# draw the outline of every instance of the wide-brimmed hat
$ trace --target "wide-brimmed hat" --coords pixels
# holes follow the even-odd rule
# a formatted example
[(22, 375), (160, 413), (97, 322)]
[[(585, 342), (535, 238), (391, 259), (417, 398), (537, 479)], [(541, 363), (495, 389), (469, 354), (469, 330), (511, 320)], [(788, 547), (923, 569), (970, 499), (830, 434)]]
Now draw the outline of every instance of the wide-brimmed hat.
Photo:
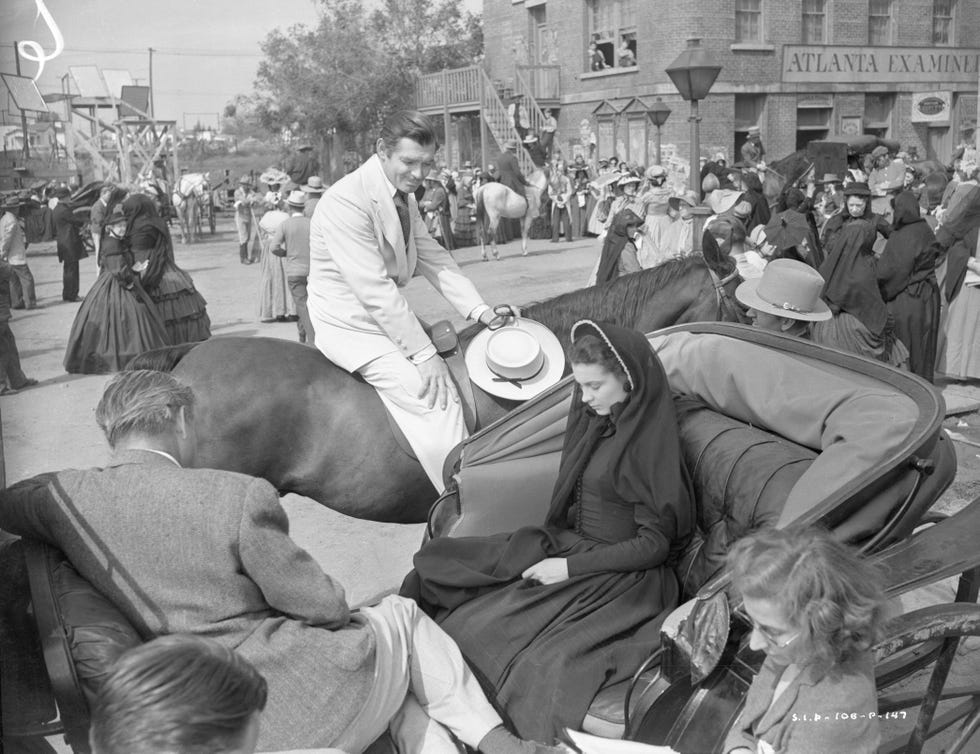
[(624, 186), (629, 184), (640, 183), (641, 179), (637, 176), (631, 173), (627, 173), (618, 179), (617, 185)]
[(437, 169), (433, 169), (425, 176), (424, 180), (427, 181), (440, 182), (440, 173)]
[(682, 194), (675, 196), (669, 198), (668, 203), (671, 208), (678, 210), (681, 202), (693, 207), (697, 206), (699, 201), (697, 195), (692, 190), (685, 190)]
[(731, 209), (737, 202), (744, 192), (736, 189), (726, 188), (720, 188), (710, 192), (706, 198), (707, 203), (715, 214), (721, 214)]
[(858, 196), (867, 198), (871, 196), (870, 188), (866, 182), (852, 182), (845, 186), (842, 193), (846, 196)]
[(505, 150), (516, 150), (518, 147), (518, 141), (515, 139), (508, 139), (504, 145)]
[(528, 134), (523, 138), (523, 143), (527, 144), (536, 143), (539, 139), (533, 134)]
[(292, 207), (301, 208), (305, 207), (307, 198), (305, 193), (302, 190), (296, 189), (289, 194), (286, 200), (287, 204)]
[(668, 176), (665, 168), (659, 165), (652, 165), (645, 172), (645, 176), (647, 179), (651, 179)]
[(252, 186), (252, 181), (249, 175), (243, 175), (239, 180), (239, 184), (243, 185), (247, 185)]
[(888, 149), (884, 146), (879, 145), (871, 151), (871, 157), (875, 158), (888, 155)]
[(263, 172), (259, 178), (260, 181), (268, 185), (284, 185), (290, 182), (290, 177), (286, 172), (278, 168), (272, 167)]
[(302, 186), (301, 190), (308, 193), (323, 193), (326, 187), (325, 186), (322, 179), (318, 176), (311, 176), (308, 180), (306, 185)]
[(526, 318), (516, 318), (512, 324), (494, 330), (484, 329), (474, 337), (465, 352), (465, 361), (471, 380), (485, 392), (510, 400), (528, 400), (560, 381), (565, 368), (564, 352), (558, 338), (546, 327), (540, 323)]
[(834, 173), (826, 173), (820, 181), (817, 181), (818, 184), (824, 185), (832, 183), (841, 183), (842, 179), (838, 175)]
[(757, 134), (761, 133), (761, 130), (759, 126), (755, 125), (748, 127), (747, 132), (750, 134)]
[(300, 151), (313, 150), (313, 145), (307, 142), (303, 142), (297, 146), (297, 150)]
[(761, 277), (744, 281), (736, 288), (735, 296), (744, 306), (774, 315), (802, 321), (821, 321), (830, 319), (832, 314), (828, 306), (820, 297), (825, 281), (817, 271), (805, 263), (789, 259), (775, 259), (767, 265)]

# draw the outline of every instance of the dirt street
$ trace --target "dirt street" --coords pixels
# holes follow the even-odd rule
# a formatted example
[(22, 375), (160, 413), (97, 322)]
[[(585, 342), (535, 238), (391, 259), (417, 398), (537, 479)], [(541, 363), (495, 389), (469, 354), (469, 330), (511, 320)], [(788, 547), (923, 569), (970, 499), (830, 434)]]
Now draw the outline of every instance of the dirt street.
[[(103, 465), (109, 452), (92, 415), (107, 376), (65, 375), (62, 364), (67, 336), (79, 305), (60, 302), (61, 270), (51, 245), (31, 248), (29, 262), (38, 283), (40, 310), (15, 313), (11, 325), (17, 339), (26, 374), (42, 381), (38, 387), (0, 399), (6, 481), (10, 483), (46, 470)], [(422, 525), (387, 525), (360, 521), (337, 514), (305, 498), (290, 494), (284, 500), (295, 539), (345, 586), (352, 605), (397, 588), (422, 537)], [(503, 261), (483, 263), (476, 248), (461, 249), (455, 256), (490, 303), (530, 303), (583, 286), (599, 251), (596, 239), (569, 242), (532, 241), (528, 257), (522, 257), (517, 241), (501, 248)], [(215, 335), (258, 335), (295, 339), (294, 324), (257, 322), (260, 265), (241, 266), (230, 217), (221, 215), (216, 236), (205, 235), (204, 242), (191, 246), (176, 245), (177, 263), (189, 272), (207, 301)], [(947, 419), (946, 426), (966, 441), (955, 443), (960, 467), (955, 483), (937, 505), (943, 512), (955, 512), (980, 492), (980, 443), (980, 424), (980, 414), (969, 413)], [(417, 279), (407, 288), (407, 296), (418, 313), (429, 321), (447, 317), (462, 322), (424, 280)], [(943, 585), (905, 604), (950, 599), (952, 593), (949, 585)], [(82, 261), (82, 292), (97, 278), (94, 258)], [(960, 670), (970, 679), (980, 677), (972, 657)]]

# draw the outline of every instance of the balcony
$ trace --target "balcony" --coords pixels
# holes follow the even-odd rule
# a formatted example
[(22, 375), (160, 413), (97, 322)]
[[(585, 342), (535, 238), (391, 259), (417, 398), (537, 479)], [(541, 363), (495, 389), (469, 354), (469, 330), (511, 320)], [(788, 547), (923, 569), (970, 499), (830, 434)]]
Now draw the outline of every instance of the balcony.
[[(464, 68), (446, 70), (418, 77), (416, 92), (416, 105), (419, 110), (431, 114), (438, 114), (447, 110), (453, 112), (480, 110), (482, 70), (478, 65)], [(560, 65), (537, 65), (533, 66), (517, 66), (516, 71), (527, 83), (535, 100), (544, 107), (558, 106), (560, 94), (559, 77)], [(504, 92), (497, 92), (498, 96)]]

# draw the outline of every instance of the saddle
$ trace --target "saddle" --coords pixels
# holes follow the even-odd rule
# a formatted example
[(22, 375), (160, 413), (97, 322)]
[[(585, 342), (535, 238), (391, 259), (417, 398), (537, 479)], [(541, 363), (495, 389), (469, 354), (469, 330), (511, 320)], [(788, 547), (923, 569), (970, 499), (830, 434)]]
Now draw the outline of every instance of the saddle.
[[(472, 385), (466, 368), (463, 350), (460, 346), (457, 333), (449, 320), (441, 320), (431, 325), (420, 318), (420, 323), (432, 341), (439, 355), (445, 361), (460, 398), (465, 426), (470, 434), (474, 432), (478, 423), (477, 407)], [(386, 413), (390, 427), (399, 445), (411, 458), (416, 459), (415, 454), (403, 432), (389, 412)]]

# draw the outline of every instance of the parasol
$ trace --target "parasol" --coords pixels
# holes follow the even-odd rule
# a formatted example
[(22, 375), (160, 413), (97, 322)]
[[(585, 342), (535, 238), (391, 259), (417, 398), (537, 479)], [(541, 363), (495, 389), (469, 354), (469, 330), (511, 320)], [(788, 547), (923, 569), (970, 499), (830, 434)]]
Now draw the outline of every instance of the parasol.
[(795, 247), (802, 246), (805, 241), (809, 246), (810, 234), (810, 228), (804, 215), (794, 210), (787, 210), (777, 215), (764, 228), (766, 242), (773, 245), (780, 252)]

